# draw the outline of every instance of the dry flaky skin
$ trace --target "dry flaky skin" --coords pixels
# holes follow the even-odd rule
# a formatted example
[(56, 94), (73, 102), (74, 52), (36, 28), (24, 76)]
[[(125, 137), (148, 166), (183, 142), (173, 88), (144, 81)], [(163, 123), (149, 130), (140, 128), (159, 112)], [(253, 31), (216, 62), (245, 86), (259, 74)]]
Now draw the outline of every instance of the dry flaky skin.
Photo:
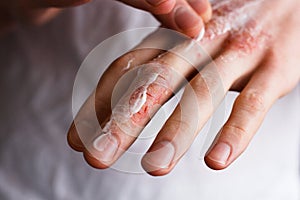
[(149, 63), (138, 67), (137, 77), (135, 79), (132, 83), (127, 91), (114, 108), (113, 108), (111, 117), (108, 123), (107, 122), (102, 131), (102, 134), (108, 134), (112, 133), (117, 134), (119, 130), (126, 134), (132, 136), (137, 137), (138, 134), (150, 119), (153, 114), (172, 94), (172, 89), (169, 83), (172, 82), (172, 79), (170, 67), (168, 67), (158, 63)]
[(236, 31), (245, 26), (249, 20), (253, 19), (255, 12), (260, 5), (263, 0), (248, 0), (244, 1), (236, 0), (218, 0), (213, 2), (213, 11), (214, 15), (209, 24), (207, 24), (205, 37), (211, 40), (219, 36), (227, 33)]
[[(95, 124), (111, 115), (110, 119), (101, 132), (94, 131), (86, 140), (83, 152), (88, 163), (97, 168), (106, 168), (110, 166), (129, 148), (152, 115), (171, 95), (172, 91), (177, 90), (180, 82), (189, 84), (184, 93), (180, 103), (159, 132), (142, 160), (142, 167), (149, 173), (156, 176), (163, 175), (170, 172), (186, 152), (209, 117), (225, 95), (228, 90), (241, 92), (235, 101), (231, 114), (219, 133), (205, 157), (205, 162), (213, 169), (224, 169), (237, 159), (244, 151), (258, 129), (264, 117), (274, 101), (288, 93), (299, 80), (299, 71), (297, 67), (298, 37), (300, 32), (297, 28), (299, 24), (299, 5), (298, 0), (278, 0), (274, 1), (266, 0), (220, 0), (214, 2), (214, 18), (206, 27), (206, 34), (200, 42), (200, 49), (197, 40), (188, 40), (172, 43), (174, 48), (164, 53), (156, 51), (151, 54), (136, 51), (127, 53), (111, 65), (98, 84), (99, 94), (92, 97), (91, 103), (97, 97), (100, 101), (95, 111), (103, 111), (100, 119), (95, 118)], [(107, 107), (108, 103), (114, 95), (110, 95), (118, 80), (124, 80), (122, 76), (136, 66), (139, 71), (134, 80), (130, 79), (131, 86), (129, 90), (115, 90), (115, 94), (124, 94), (112, 111)], [(173, 70), (180, 74), (180, 79), (173, 75)], [(147, 41), (162, 42), (156, 38)], [(193, 67), (201, 70), (199, 75)], [(141, 48), (149, 47), (142, 43)], [(206, 51), (200, 51), (203, 46)], [(76, 135), (75, 130), (70, 134)], [(213, 56), (212, 61), (208, 55)], [(83, 114), (83, 119), (88, 116)], [(128, 86), (124, 84), (122, 88)]]
[[(160, 64), (162, 62), (157, 61), (137, 67), (139, 72), (127, 91), (112, 110), (112, 114), (109, 120), (104, 127), (100, 136), (106, 134), (118, 135), (122, 133), (136, 138), (138, 135), (153, 115), (164, 102), (168, 100), (176, 88), (171, 85), (174, 77), (171, 66)], [(232, 48), (238, 52), (234, 57), (224, 55), (224, 62), (234, 59), (240, 54), (249, 53), (261, 45), (270, 36), (262, 31), (262, 27), (255, 20), (255, 13), (264, 0), (248, 0), (244, 1), (236, 0), (214, 0), (213, 5), (214, 16), (211, 21), (207, 26), (205, 35), (202, 42), (209, 41), (223, 35), (228, 35), (228, 41), (226, 46)], [(174, 53), (185, 54), (192, 65), (196, 65), (201, 49), (195, 45), (190, 45), (189, 41), (185, 44), (179, 45), (170, 51)], [(126, 69), (130, 66), (132, 61), (129, 61)], [(93, 145), (96, 146), (97, 137)]]
[[(265, 43), (264, 41), (269, 39), (270, 35), (263, 31), (263, 24), (259, 23), (256, 21), (259, 17), (257, 14), (260, 9), (265, 1), (266, 0), (246, 0), (242, 1), (238, 0), (217, 0), (213, 2), (213, 9), (214, 15), (212, 19), (206, 28), (207, 30), (205, 36), (205, 40), (212, 40), (220, 35), (229, 34), (228, 42), (226, 46), (234, 49), (241, 53), (251, 53), (251, 49), (252, 50), (258, 47), (261, 48)], [(234, 41), (234, 44), (229, 45), (232, 41)]]

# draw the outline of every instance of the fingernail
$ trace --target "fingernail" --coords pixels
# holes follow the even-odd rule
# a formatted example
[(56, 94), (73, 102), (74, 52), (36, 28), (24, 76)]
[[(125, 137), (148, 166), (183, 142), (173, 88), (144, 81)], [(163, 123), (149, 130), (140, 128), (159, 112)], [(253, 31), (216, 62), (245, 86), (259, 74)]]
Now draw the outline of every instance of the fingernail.
[(231, 152), (231, 147), (227, 144), (223, 142), (219, 142), (221, 143), (217, 143), (208, 154), (207, 157), (211, 160), (215, 162), (219, 163), (223, 165), (225, 165), (228, 159)]
[(178, 7), (175, 12), (175, 22), (178, 28), (182, 30), (185, 30), (193, 28), (199, 24), (200, 17), (193, 13), (193, 11), (182, 6), (180, 7)]
[(118, 148), (119, 142), (118, 144), (118, 140), (115, 137), (108, 133), (109, 134), (103, 134), (96, 138), (93, 143), (93, 147), (98, 151), (97, 158), (101, 160), (101, 161), (108, 162), (112, 160)]
[(152, 170), (164, 169), (162, 168), (168, 168), (172, 161), (174, 157), (175, 152), (175, 148), (174, 147), (170, 142), (166, 141), (162, 141), (162, 142), (157, 143), (154, 148), (156, 150), (147, 153), (144, 157), (143, 160), (144, 161), (151, 166), (155, 167), (156, 168)]
[(153, 6), (157, 6), (169, 0), (146, 0), (149, 4)]
[(205, 35), (205, 27), (203, 26), (198, 36), (196, 37), (196, 41), (199, 42), (202, 40)]

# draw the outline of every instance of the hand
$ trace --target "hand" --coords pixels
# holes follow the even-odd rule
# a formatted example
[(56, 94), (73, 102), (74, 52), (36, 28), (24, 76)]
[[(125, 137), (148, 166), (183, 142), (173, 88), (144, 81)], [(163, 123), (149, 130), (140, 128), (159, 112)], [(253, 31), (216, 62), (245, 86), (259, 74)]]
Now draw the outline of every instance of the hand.
[[(159, 50), (137, 48), (116, 60), (102, 76), (95, 91), (82, 107), (68, 133), (68, 142), (73, 149), (83, 152), (87, 162), (97, 168), (105, 168), (111, 166), (133, 142), (158, 107), (168, 100), (172, 94), (182, 83), (182, 79), (175, 74), (180, 74), (190, 81), (190, 86), (186, 88), (180, 103), (158, 134), (142, 161), (142, 165), (147, 172), (153, 175), (163, 175), (170, 172), (188, 149), (199, 131), (203, 126), (218, 104), (229, 90), (239, 91), (240, 95), (236, 99), (231, 115), (219, 133), (205, 157), (205, 161), (210, 168), (222, 169), (227, 167), (244, 151), (262, 122), (265, 115), (275, 101), (289, 92), (296, 86), (300, 78), (300, 72), (298, 55), (300, 41), (299, 37), (300, 31), (300, 2), (296, 0), (278, 0), (274, 1), (248, 0), (216, 0), (213, 6), (214, 15), (211, 21), (207, 24), (205, 36), (200, 45), (214, 58), (214, 62), (207, 63), (207, 58), (199, 48), (191, 42), (187, 41), (164, 53)], [(112, 92), (117, 82), (127, 71), (123, 69), (131, 59), (131, 67), (137, 66), (139, 73), (128, 89), (114, 108), (110, 110)], [(167, 41), (153, 35), (141, 43), (140, 47), (147, 46), (148, 43)], [(180, 58), (177, 54), (184, 54), (192, 60), (193, 65)], [(92, 109), (96, 110), (98, 119), (95, 121), (90, 115)], [(199, 73), (195, 73), (194, 66), (205, 66)], [(79, 128), (87, 130), (84, 134), (78, 135)], [(104, 129), (97, 129), (98, 120)]]
[[(176, 30), (186, 34), (191, 37), (196, 37), (203, 27), (203, 23), (208, 21), (211, 16), (211, 8), (208, 0), (135, 0), (119, 0), (119, 1), (134, 7), (145, 10), (153, 14), (162, 24), (162, 25)], [(51, 19), (58, 14), (61, 8), (79, 5), (89, 2), (91, 0), (38, 0), (40, 1), (32, 0), (15, 0), (11, 1), (5, 1), (0, 4), (1, 17), (0, 24), (0, 30), (7, 29), (14, 25), (14, 23), (22, 23), (41, 24)]]

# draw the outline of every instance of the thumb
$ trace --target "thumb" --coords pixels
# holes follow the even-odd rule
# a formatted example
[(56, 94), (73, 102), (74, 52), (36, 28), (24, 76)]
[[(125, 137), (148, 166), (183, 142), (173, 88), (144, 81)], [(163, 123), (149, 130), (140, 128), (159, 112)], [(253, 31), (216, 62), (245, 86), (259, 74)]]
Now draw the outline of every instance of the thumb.
[(176, 3), (176, 0), (117, 0), (119, 1), (136, 8), (144, 10), (149, 12), (155, 15), (164, 14), (166, 14), (170, 12), (174, 7)]
[(34, 1), (34, 4), (37, 4), (37, 6), (42, 7), (57, 7), (59, 8), (68, 7), (80, 5), (91, 1), (92, 0), (44, 0), (40, 1)]

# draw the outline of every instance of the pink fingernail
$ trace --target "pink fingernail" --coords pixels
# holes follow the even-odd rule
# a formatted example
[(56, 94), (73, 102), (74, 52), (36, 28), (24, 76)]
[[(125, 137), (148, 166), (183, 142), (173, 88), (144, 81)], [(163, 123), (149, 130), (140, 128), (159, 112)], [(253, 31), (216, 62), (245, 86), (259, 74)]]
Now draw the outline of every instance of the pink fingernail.
[(155, 150), (151, 152), (149, 152), (144, 156), (143, 161), (144, 161), (151, 166), (155, 167), (156, 168), (152, 171), (165, 168), (168, 168), (172, 161), (174, 157), (175, 153), (175, 149), (173, 145), (169, 142), (167, 141), (163, 141), (158, 143), (157, 143), (154, 148)]
[(113, 158), (118, 148), (118, 141), (115, 137), (108, 133), (109, 134), (103, 134), (94, 140), (93, 145), (96, 150), (101, 154), (98, 155), (97, 153), (97, 158), (102, 161), (107, 162), (111, 161)]
[(221, 143), (217, 143), (208, 154), (207, 157), (211, 160), (213, 161), (221, 164), (224, 165), (226, 164), (231, 152), (231, 147), (227, 144), (223, 142), (219, 142)]
[(153, 6), (157, 6), (169, 0), (146, 0), (149, 4)]

